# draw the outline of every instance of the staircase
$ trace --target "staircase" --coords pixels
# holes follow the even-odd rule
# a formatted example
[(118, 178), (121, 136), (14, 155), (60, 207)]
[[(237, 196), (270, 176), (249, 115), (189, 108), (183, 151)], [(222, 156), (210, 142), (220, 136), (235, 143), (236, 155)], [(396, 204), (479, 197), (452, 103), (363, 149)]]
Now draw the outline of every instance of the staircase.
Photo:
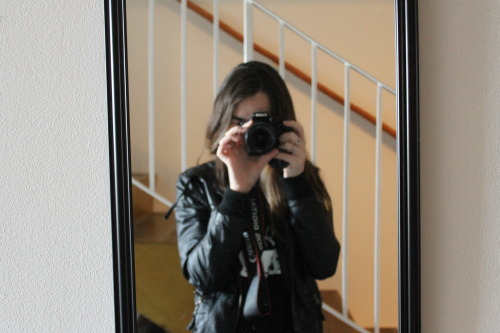
[[(158, 204), (152, 197), (133, 186), (132, 198), (133, 208), (134, 246), (136, 285), (136, 298), (137, 310), (140, 315), (138, 322), (138, 333), (186, 332), (186, 327), (190, 320), (193, 309), (193, 288), (182, 275), (178, 252), (174, 218), (172, 214), (168, 220), (164, 220), (165, 209), (157, 208)], [(147, 184), (149, 180), (148, 174), (134, 174), (135, 178)]]
[[(176, 240), (175, 220), (172, 214), (167, 221), (164, 216), (168, 207), (157, 201), (151, 196), (133, 185), (132, 190), (132, 195), (134, 235), (134, 241), (139, 244), (148, 243), (164, 243), (175, 244)], [(133, 178), (141, 182), (146, 186), (149, 186), (149, 178), (148, 174), (133, 174)]]

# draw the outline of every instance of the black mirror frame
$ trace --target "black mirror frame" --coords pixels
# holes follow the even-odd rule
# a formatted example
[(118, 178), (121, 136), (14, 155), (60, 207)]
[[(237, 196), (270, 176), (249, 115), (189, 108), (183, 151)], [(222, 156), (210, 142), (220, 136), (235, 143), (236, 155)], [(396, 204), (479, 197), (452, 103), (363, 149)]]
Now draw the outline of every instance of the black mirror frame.
[(104, 6), (106, 37), (108, 107), (109, 153), (110, 177), (112, 245), (113, 249), (113, 263), (115, 318), (115, 332), (124, 332), (136, 333), (135, 271), (134, 264), (133, 230), (131, 210), (131, 175), (130, 158), (128, 88), (127, 52), (126, 41), (126, 23), (125, 0), (104, 0)]
[(420, 276), (420, 162), (419, 139), (419, 89), (418, 26), (418, 0), (395, 0), (396, 16), (396, 30), (397, 64), (398, 71), (397, 80), (397, 89), (398, 119), (397, 123), (398, 139), (398, 186), (399, 256), (399, 332), (419, 333), (421, 329), (421, 310), (420, 297), (421, 293)]
[[(396, 18), (397, 58), (398, 78), (397, 76), (398, 132), (398, 156), (399, 252), (399, 333), (421, 333), (420, 315), (420, 217), (419, 122), (418, 38), (418, 11), (417, 0), (395, 0)], [(105, 12), (107, 69), (109, 139), (111, 200), (111, 215), (113, 243), (115, 314), (116, 333), (136, 333), (135, 279), (133, 237), (131, 210), (131, 182), (129, 128), (126, 20), (125, 0), (104, 0)]]

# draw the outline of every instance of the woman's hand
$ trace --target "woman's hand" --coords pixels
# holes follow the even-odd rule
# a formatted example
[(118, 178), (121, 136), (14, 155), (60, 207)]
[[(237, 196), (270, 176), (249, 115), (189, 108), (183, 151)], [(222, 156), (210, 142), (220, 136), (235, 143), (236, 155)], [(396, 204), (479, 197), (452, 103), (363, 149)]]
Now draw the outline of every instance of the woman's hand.
[(304, 137), (304, 131), (302, 126), (297, 121), (288, 120), (283, 122), (283, 124), (293, 129), (293, 131), (287, 132), (281, 135), (280, 139), (279, 154), (275, 156), (278, 159), (288, 162), (289, 164), (283, 171), (284, 178), (294, 177), (299, 175), (304, 171), (305, 163), (307, 156), (307, 152)]
[(231, 190), (243, 193), (248, 193), (257, 182), (262, 171), (272, 158), (279, 154), (277, 148), (264, 155), (260, 156), (249, 156), (245, 149), (244, 135), (248, 128), (253, 123), (250, 121), (241, 126), (235, 126), (230, 128), (219, 142), (218, 148), (216, 154), (221, 161), (228, 167), (229, 185)]

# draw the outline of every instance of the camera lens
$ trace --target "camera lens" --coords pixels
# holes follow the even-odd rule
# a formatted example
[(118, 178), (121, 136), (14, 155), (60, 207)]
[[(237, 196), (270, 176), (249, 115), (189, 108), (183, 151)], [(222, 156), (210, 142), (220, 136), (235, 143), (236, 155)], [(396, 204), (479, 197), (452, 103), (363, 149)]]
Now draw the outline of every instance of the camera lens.
[(269, 149), (267, 148), (271, 146), (271, 141), (270, 133), (265, 129), (259, 129), (253, 132), (251, 143), (252, 141), (252, 146), (256, 149), (260, 150), (264, 150)]
[(257, 123), (249, 128), (245, 135), (246, 148), (249, 155), (255, 155), (259, 156), (267, 153), (276, 147), (276, 134), (274, 128), (270, 124), (264, 123)]

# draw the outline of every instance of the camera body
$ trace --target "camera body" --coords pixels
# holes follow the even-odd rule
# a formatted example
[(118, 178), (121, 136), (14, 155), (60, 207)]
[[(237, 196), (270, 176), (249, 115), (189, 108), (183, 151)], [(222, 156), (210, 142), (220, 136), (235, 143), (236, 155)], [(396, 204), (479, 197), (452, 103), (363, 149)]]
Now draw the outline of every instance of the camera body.
[(282, 121), (274, 121), (267, 112), (260, 111), (254, 113), (252, 117), (253, 124), (250, 126), (245, 134), (245, 146), (248, 154), (252, 156), (260, 156), (265, 154), (276, 148), (280, 145), (280, 136), (286, 132), (293, 131), (293, 128), (283, 125)]

